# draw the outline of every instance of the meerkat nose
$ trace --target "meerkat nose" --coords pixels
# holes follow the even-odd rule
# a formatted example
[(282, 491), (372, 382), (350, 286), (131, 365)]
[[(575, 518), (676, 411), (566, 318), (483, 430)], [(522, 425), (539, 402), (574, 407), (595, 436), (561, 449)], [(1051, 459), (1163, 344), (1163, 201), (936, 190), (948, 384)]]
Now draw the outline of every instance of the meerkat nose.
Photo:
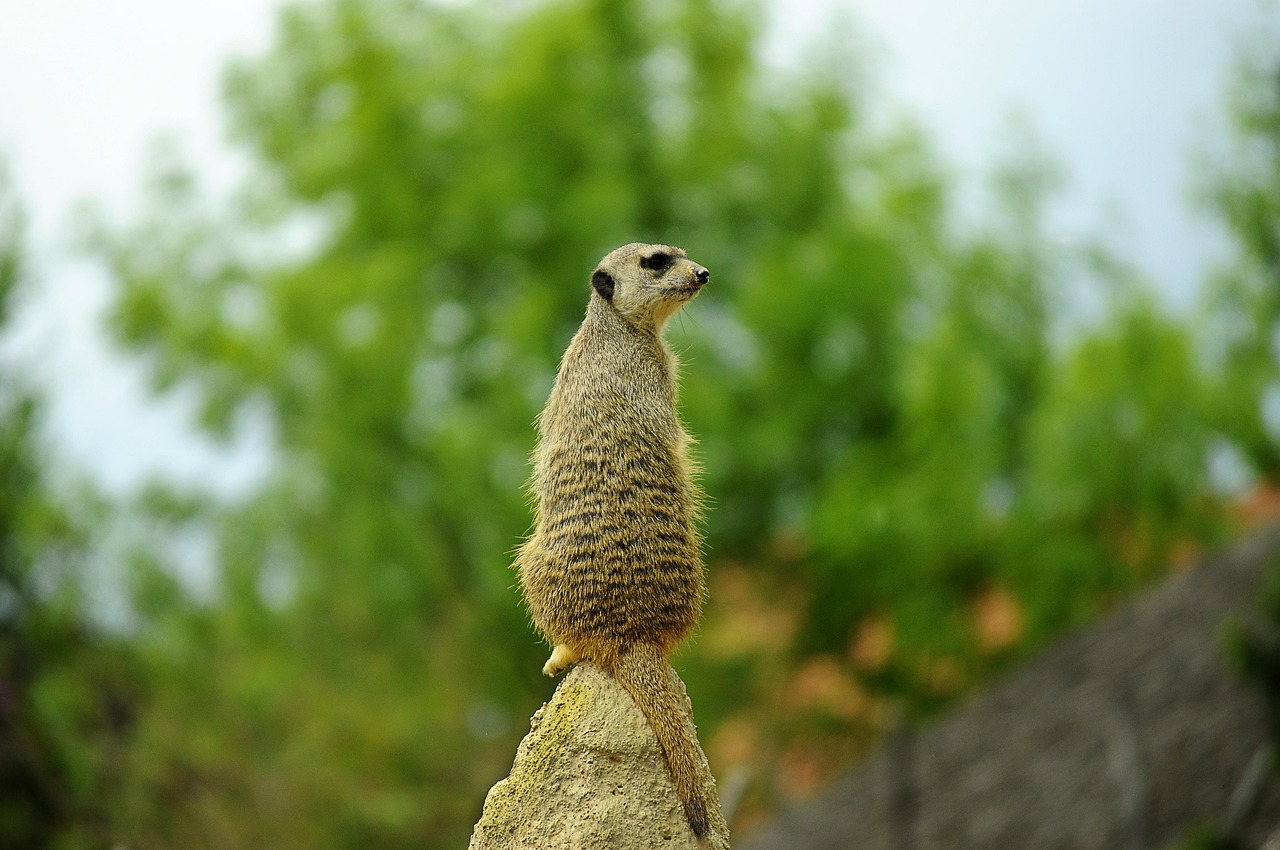
[(697, 280), (700, 284), (706, 284), (709, 279), (709, 271), (705, 268), (698, 266), (696, 269), (695, 275)]

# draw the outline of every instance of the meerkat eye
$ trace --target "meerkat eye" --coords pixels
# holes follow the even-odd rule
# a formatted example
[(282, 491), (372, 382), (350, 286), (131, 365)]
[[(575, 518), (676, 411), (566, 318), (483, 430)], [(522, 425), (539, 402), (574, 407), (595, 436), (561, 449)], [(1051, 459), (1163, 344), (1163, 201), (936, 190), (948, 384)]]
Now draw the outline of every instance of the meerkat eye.
[(663, 252), (659, 252), (641, 259), (640, 264), (644, 268), (661, 274), (670, 268), (674, 262), (673, 258), (669, 253)]

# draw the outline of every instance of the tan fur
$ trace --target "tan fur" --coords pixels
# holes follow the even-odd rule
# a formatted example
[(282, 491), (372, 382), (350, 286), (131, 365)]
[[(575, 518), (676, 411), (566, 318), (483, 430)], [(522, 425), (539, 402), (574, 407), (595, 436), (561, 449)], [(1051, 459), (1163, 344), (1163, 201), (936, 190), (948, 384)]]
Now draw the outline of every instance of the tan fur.
[[(688, 453), (689, 437), (676, 414), (677, 362), (661, 335), (667, 320), (698, 293), (709, 275), (679, 248), (632, 243), (607, 254), (596, 269), (586, 318), (566, 351), (548, 402), (540, 418), (531, 489), (537, 501), (534, 535), (520, 548), (517, 561), (522, 587), (535, 623), (555, 648), (543, 671), (552, 676), (576, 660), (589, 660), (612, 672), (634, 698), (653, 728), (664, 751), (692, 829), (699, 837), (707, 831), (707, 801), (695, 767), (696, 744), (685, 732), (684, 711), (671, 687), (666, 656), (695, 628), (705, 591), (697, 519), (700, 498)], [(664, 254), (672, 261), (667, 269), (650, 268)]]

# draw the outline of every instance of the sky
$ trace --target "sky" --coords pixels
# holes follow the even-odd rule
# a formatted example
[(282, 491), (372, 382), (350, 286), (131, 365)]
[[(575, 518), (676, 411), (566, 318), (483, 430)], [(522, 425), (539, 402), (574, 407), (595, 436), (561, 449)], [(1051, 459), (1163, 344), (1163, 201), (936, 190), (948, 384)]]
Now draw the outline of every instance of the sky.
[[(36, 284), (25, 296), (16, 333), (0, 347), (49, 393), (48, 435), (69, 468), (85, 469), (109, 492), (124, 494), (151, 476), (203, 480), (230, 497), (250, 489), (261, 479), (270, 458), (270, 433), (250, 426), (231, 449), (217, 447), (190, 430), (191, 399), (181, 394), (150, 400), (140, 364), (113, 351), (98, 326), (111, 292), (103, 272), (69, 252), (68, 219), (78, 203), (90, 200), (127, 222), (135, 205), (149, 145), (158, 135), (174, 138), (213, 190), (229, 190), (243, 166), (226, 144), (218, 93), (221, 70), (230, 56), (259, 54), (270, 46), (278, 0), (0, 0), (0, 146), (30, 213)], [(938, 148), (971, 191), (1007, 144), (1010, 115), (1020, 115), (1064, 169), (1068, 183), (1050, 218), (1064, 239), (1099, 233), (1159, 287), (1172, 309), (1190, 309), (1197, 281), (1222, 244), (1211, 222), (1194, 212), (1191, 202), (1193, 153), (1221, 138), (1221, 107), (1236, 49), (1253, 27), (1277, 15), (1263, 0), (809, 0), (774, 1), (770, 14), (771, 52), (793, 55), (837, 13), (851, 20), (873, 46), (875, 75), (890, 99), (928, 128)]]

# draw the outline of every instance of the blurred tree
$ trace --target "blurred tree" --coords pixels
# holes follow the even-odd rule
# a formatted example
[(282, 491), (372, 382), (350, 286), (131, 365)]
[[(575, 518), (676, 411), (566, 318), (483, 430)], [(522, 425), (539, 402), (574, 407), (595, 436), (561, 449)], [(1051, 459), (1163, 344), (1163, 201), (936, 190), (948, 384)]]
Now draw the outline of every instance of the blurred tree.
[[(683, 406), (701, 445), (712, 509), (713, 597), (703, 637), (683, 660), (711, 751), (767, 765), (782, 788), (801, 788), (884, 722), (886, 697), (919, 713), (1160, 565), (1176, 541), (1214, 533), (1218, 506), (1204, 498), (1205, 429), (1182, 393), (1200, 382), (1185, 330), (1135, 296), (1113, 318), (1054, 350), (1051, 317), (1067, 313), (1074, 254), (1043, 237), (1042, 208), (1057, 178), (1040, 155), (1011, 156), (997, 175), (994, 211), (985, 227), (955, 227), (944, 171), (917, 128), (867, 121), (871, 94), (839, 32), (799, 69), (772, 68), (759, 59), (760, 14), (747, 4), (566, 0), (492, 10), (394, 0), (335, 0), (285, 10), (270, 54), (232, 68), (226, 88), (235, 136), (257, 162), (254, 180), (228, 209), (209, 202), (174, 155), (155, 159), (147, 212), (130, 228), (99, 224), (93, 240), (120, 285), (111, 325), (126, 347), (145, 354), (158, 391), (183, 383), (199, 393), (203, 427), (232, 439), (247, 417), (270, 423), (277, 449), (267, 485), (238, 504), (218, 504), (199, 492), (149, 494), (157, 542), (135, 555), (138, 644), (148, 675), (116, 786), (106, 792), (114, 832), (135, 847), (458, 846), (478, 813), (484, 789), (505, 770), (529, 712), (551, 687), (537, 675), (543, 656), (518, 605), (508, 556), (530, 520), (522, 493), (533, 420), (586, 301), (591, 263), (617, 244), (637, 239), (682, 243), (714, 272), (712, 286), (670, 335), (690, 360)], [(210, 550), (219, 568), (212, 599), (183, 593), (175, 540)]]
[(1280, 354), (1277, 344), (1280, 321), (1280, 67), (1272, 42), (1262, 42), (1263, 49), (1245, 53), (1227, 104), (1232, 135), (1228, 155), (1217, 158), (1206, 168), (1204, 194), (1210, 210), (1224, 226), (1233, 245), (1229, 261), (1210, 279), (1206, 344), (1220, 378), (1212, 407), (1216, 425), (1238, 446), (1257, 471), (1273, 481), (1280, 473)]
[[(44, 453), (35, 435), (40, 408), (38, 396), (18, 378), (20, 367), (12, 353), (0, 367), (0, 847), (50, 848), (77, 837), (104, 843), (106, 838), (95, 828), (102, 813), (94, 798), (108, 774), (111, 744), (129, 724), (129, 654), (93, 625), (91, 600), (85, 595), (86, 517), (75, 517), (67, 504), (53, 494), (43, 469)], [(29, 282), (24, 237), (24, 214), (6, 168), (0, 162), (0, 327), (8, 324), (16, 294)]]

